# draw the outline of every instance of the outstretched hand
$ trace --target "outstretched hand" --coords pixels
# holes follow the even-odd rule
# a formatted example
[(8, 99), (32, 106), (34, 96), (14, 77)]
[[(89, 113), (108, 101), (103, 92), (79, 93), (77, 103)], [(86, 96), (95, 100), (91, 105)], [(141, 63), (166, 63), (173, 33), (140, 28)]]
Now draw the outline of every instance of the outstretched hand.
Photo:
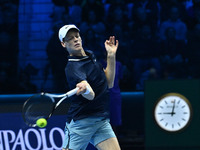
[(110, 36), (109, 40), (106, 40), (104, 44), (105, 44), (105, 47), (108, 55), (115, 55), (119, 44), (119, 41), (117, 40), (115, 40), (115, 36)]

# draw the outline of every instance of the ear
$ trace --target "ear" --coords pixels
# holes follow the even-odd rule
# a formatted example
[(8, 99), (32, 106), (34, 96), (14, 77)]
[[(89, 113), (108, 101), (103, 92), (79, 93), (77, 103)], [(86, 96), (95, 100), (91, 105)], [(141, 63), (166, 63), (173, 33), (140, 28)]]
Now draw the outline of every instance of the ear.
[(66, 45), (64, 42), (61, 42), (61, 44), (65, 49)]

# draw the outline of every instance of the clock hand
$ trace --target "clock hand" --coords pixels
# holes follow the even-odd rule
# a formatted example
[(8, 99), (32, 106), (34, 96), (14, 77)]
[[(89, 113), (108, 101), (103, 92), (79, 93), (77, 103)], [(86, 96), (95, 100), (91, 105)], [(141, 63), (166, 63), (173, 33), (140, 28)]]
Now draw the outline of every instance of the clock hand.
[[(172, 112), (165, 112), (162, 114), (168, 114), (172, 115), (172, 113)], [(175, 112), (173, 112), (173, 114), (175, 114)]]
[(172, 116), (176, 113), (174, 111), (175, 107), (175, 103), (176, 101), (174, 100), (172, 109), (171, 116)]

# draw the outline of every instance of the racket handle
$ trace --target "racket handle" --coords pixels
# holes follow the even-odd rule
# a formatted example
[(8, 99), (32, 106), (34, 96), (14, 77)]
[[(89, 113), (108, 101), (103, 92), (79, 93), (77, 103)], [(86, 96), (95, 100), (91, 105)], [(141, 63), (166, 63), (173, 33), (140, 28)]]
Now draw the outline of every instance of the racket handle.
[(43, 93), (47, 96), (48, 96), (56, 98), (61, 98), (66, 97), (64, 98), (69, 97), (70, 97), (74, 95), (75, 93), (76, 95), (76, 91), (77, 92), (79, 88), (78, 87), (64, 94), (59, 95), (57, 94)]
[(63, 96), (61, 100), (59, 100), (55, 107), (56, 109), (60, 104), (61, 103), (68, 97), (70, 97), (74, 95), (75, 93), (76, 95), (76, 91), (77, 92), (79, 88), (77, 86), (76, 88), (62, 95)]
[(69, 97), (70, 97), (77, 93), (77, 92), (79, 88), (77, 86), (76, 88), (66, 93), (66, 96)]

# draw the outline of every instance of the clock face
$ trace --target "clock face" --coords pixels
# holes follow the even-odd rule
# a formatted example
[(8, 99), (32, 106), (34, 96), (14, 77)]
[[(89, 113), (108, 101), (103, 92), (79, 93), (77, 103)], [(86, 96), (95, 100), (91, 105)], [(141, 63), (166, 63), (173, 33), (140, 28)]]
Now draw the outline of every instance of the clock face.
[(154, 116), (157, 123), (161, 128), (167, 131), (174, 132), (179, 131), (186, 127), (188, 124), (191, 118), (191, 106), (187, 98), (180, 94), (176, 93), (168, 93), (161, 97), (157, 103), (156, 104), (154, 111)]

